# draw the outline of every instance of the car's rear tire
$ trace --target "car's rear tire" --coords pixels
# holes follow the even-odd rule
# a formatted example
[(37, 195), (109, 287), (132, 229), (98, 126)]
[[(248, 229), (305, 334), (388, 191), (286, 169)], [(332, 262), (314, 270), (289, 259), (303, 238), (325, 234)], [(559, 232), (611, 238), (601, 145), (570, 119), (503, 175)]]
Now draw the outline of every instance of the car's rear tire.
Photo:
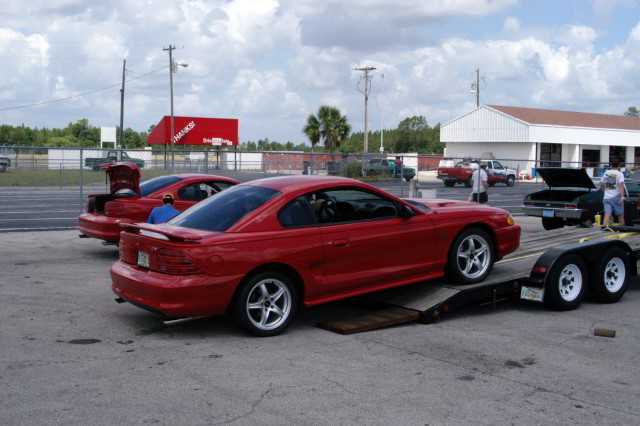
[(4, 165), (0, 165), (0, 172), (3, 172), (3, 174), (6, 170), (6, 165), (2, 164)]
[(551, 230), (558, 229), (564, 227), (564, 224), (562, 219), (554, 218), (547, 218), (543, 217), (542, 220), (542, 225), (545, 230)]
[(456, 183), (455, 181), (449, 180), (445, 180), (444, 183), (445, 186), (448, 187), (453, 187)]
[(471, 188), (472, 186), (472, 181), (470, 177), (468, 180), (464, 181), (464, 186), (468, 188)]
[(509, 186), (509, 187), (514, 185), (515, 183), (515, 176), (511, 175), (509, 175), (506, 182), (506, 185)]
[(586, 291), (588, 282), (586, 265), (580, 256), (573, 254), (569, 254), (559, 259), (553, 267), (545, 285), (544, 302), (545, 306), (555, 310), (571, 310), (577, 308), (584, 298)]
[(495, 186), (495, 182), (490, 182), (488, 183), (490, 187), (494, 187)]
[(603, 303), (612, 303), (616, 302), (623, 296), (627, 289), (629, 284), (630, 267), (629, 258), (627, 252), (619, 247), (612, 247), (604, 253), (596, 267), (592, 282), (589, 287), (590, 293), (596, 301)]
[(493, 242), (490, 236), (484, 230), (477, 228), (469, 228), (458, 235), (454, 241), (449, 251), (447, 268), (450, 278), (455, 282), (463, 284), (471, 284), (483, 281), (490, 273), (495, 261), (495, 256)]
[(413, 178), (411, 177), (404, 177), (404, 180), (407, 182), (411, 182), (409, 181)]
[(265, 271), (248, 278), (240, 287), (233, 303), (233, 316), (239, 326), (247, 332), (259, 337), (265, 337), (277, 335), (286, 329), (297, 310), (298, 300), (296, 289), (292, 281), (288, 276), (276, 271)]

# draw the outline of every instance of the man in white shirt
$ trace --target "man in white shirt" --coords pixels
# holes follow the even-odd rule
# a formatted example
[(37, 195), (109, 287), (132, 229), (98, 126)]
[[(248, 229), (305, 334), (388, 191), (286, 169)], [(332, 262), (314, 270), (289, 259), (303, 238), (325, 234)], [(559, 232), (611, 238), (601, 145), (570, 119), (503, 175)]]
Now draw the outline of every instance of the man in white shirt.
[(604, 190), (604, 195), (603, 200), (605, 215), (603, 221), (604, 227), (608, 226), (612, 213), (616, 216), (618, 223), (624, 225), (624, 175), (619, 171), (620, 161), (618, 158), (612, 158), (611, 163), (612, 169), (606, 171), (601, 180), (600, 185)]
[(486, 163), (481, 163), (480, 166), (476, 163), (471, 163), (471, 167), (473, 171), (473, 173), (471, 178), (472, 182), (472, 192), (468, 200), (469, 201), (484, 203), (488, 203), (488, 197), (486, 191), (488, 187), (488, 176), (485, 170), (486, 166)]

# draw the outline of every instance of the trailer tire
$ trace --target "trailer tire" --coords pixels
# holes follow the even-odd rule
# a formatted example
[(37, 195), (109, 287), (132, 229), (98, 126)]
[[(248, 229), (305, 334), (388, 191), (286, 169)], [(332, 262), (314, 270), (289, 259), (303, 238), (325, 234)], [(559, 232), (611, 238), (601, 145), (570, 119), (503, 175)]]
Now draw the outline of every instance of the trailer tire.
[(542, 225), (545, 230), (552, 230), (561, 228), (565, 227), (562, 219), (554, 218), (549, 218), (543, 217), (542, 220)]
[(455, 181), (449, 180), (445, 180), (444, 183), (445, 186), (448, 187), (453, 187), (456, 183)]
[(464, 181), (464, 186), (468, 188), (471, 188), (472, 186), (472, 180), (470, 177), (468, 180)]
[(594, 279), (589, 288), (591, 294), (595, 300), (601, 303), (615, 303), (623, 296), (627, 289), (629, 284), (629, 276), (630, 266), (628, 255), (626, 251), (619, 247), (612, 247), (604, 253), (597, 266), (593, 275)]
[(465, 230), (457, 236), (449, 251), (447, 267), (450, 278), (455, 282), (462, 284), (471, 284), (483, 281), (491, 272), (495, 259), (495, 252), (492, 239), (486, 232), (478, 228), (473, 227)]
[(570, 254), (560, 258), (553, 267), (545, 284), (544, 303), (548, 308), (561, 311), (570, 310), (577, 308), (585, 297), (588, 282), (587, 277), (587, 269), (585, 264), (581, 257), (575, 254)]

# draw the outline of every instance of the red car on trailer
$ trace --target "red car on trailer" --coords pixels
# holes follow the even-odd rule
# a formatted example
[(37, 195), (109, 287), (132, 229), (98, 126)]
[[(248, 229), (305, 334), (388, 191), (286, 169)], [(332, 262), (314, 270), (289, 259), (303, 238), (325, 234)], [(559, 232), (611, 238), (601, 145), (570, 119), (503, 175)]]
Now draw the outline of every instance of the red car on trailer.
[(119, 224), (126, 223), (146, 222), (152, 209), (162, 205), (162, 198), (164, 194), (171, 194), (174, 199), (174, 207), (178, 210), (183, 211), (214, 194), (238, 183), (236, 180), (225, 177), (212, 175), (188, 174), (170, 175), (157, 177), (140, 183), (140, 171), (136, 163), (122, 162), (102, 166), (107, 174), (110, 185), (110, 194), (89, 195), (87, 206), (87, 212), (80, 215), (78, 219), (78, 228), (82, 236), (95, 238), (114, 243), (119, 243), (121, 229)]
[(120, 260), (111, 267), (112, 289), (119, 298), (142, 308), (171, 317), (216, 316), (230, 311), (242, 328), (258, 336), (272, 336), (284, 330), (300, 305), (310, 306), (384, 289), (441, 277), (447, 272), (457, 283), (481, 282), (490, 272), (495, 261), (519, 247), (520, 228), (506, 211), (474, 203), (445, 200), (400, 199), (367, 184), (347, 178), (312, 176), (292, 176), (257, 180), (236, 186), (216, 195), (161, 225), (123, 224), (120, 247)]

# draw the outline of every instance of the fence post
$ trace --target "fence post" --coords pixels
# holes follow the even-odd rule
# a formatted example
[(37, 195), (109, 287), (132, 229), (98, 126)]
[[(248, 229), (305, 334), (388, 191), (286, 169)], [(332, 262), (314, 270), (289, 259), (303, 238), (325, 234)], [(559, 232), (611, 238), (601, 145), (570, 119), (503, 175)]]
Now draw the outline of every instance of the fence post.
[(60, 189), (62, 189), (62, 161), (59, 165), (60, 171)]
[(207, 149), (205, 148), (204, 154), (205, 156), (205, 174), (209, 174), (208, 163), (208, 155), (209, 153)]
[(403, 191), (404, 187), (403, 186), (404, 178), (403, 174), (404, 166), (404, 156), (401, 156), (400, 159), (400, 197), (403, 197)]
[(83, 148), (80, 148), (80, 214), (82, 214), (83, 208), (83, 156)]

